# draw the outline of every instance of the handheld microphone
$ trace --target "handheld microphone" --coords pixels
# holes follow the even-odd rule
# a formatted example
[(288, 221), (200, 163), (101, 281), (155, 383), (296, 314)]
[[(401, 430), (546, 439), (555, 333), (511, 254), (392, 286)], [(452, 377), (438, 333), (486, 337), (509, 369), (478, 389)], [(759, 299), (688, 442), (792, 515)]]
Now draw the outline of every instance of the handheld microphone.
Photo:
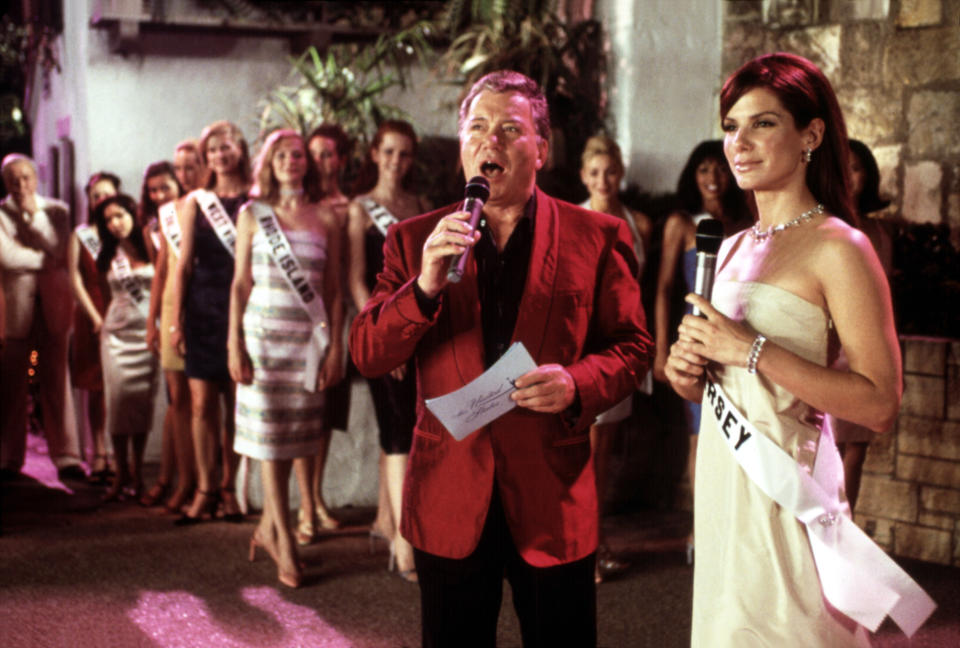
[[(469, 225), (473, 231), (477, 228), (484, 203), (489, 199), (490, 189), (488, 180), (482, 176), (475, 176), (466, 184), (464, 201), (461, 210), (470, 213)], [(453, 284), (459, 282), (465, 271), (469, 248), (461, 254), (453, 258), (446, 279)]]
[[(697, 261), (694, 292), (708, 301), (711, 300), (716, 268), (717, 254), (723, 240), (723, 223), (715, 218), (703, 218), (696, 227), (696, 255)], [(692, 314), (696, 316), (705, 317), (698, 307), (693, 307)]]

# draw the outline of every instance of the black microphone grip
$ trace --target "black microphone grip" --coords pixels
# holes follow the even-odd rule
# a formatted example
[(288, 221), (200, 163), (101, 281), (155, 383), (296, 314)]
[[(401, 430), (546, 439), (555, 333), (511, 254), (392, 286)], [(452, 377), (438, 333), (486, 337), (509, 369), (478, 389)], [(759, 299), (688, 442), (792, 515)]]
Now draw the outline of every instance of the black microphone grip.
[[(452, 283), (456, 283), (460, 281), (465, 271), (470, 250), (469, 248), (459, 255), (453, 257), (447, 276), (447, 280)], [(471, 213), (468, 223), (472, 231), (478, 227), (483, 205), (484, 203), (474, 198), (467, 198), (464, 201), (461, 211), (466, 211)]]
[[(490, 196), (489, 182), (483, 176), (476, 176), (467, 183), (465, 190), (465, 198), (461, 210), (471, 213), (468, 223), (471, 229), (471, 233), (477, 229), (485, 202)], [(453, 257), (447, 275), (448, 283), (459, 283), (465, 271), (470, 249), (470, 247), (462, 253)]]

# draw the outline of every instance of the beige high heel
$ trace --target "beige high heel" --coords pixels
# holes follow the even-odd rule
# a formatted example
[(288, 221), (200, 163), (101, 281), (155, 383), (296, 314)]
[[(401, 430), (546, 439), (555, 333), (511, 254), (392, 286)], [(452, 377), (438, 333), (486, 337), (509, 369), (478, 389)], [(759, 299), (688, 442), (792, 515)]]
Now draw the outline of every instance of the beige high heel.
[(298, 513), (298, 525), (295, 531), (295, 537), (296, 541), (299, 546), (307, 546), (314, 543), (317, 538), (316, 528), (313, 517), (307, 511), (300, 509)]
[(387, 566), (388, 572), (397, 571), (398, 575), (404, 580), (411, 583), (418, 583), (418, 576), (415, 566), (408, 569), (399, 569), (396, 553), (396, 545), (395, 541), (391, 541), (389, 546), (388, 567)]
[(319, 523), (320, 529), (330, 531), (339, 529), (341, 525), (340, 521), (333, 517), (328, 510), (320, 506), (316, 506), (315, 509), (316, 517)]
[(255, 530), (251, 537), (249, 545), (248, 560), (253, 563), (256, 559), (256, 552), (258, 547), (264, 549), (277, 566), (277, 578), (280, 583), (288, 587), (295, 589), (301, 586), (303, 577), (302, 570), (302, 563), (298, 565), (298, 569), (293, 572), (286, 572), (280, 567), (279, 562), (273, 548), (259, 539)]

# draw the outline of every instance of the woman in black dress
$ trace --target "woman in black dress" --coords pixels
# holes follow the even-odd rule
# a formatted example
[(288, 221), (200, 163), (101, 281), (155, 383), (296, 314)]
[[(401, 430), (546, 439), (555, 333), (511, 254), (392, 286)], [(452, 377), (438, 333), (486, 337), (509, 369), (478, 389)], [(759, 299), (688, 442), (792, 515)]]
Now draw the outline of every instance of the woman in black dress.
[[(229, 293), (234, 271), (235, 222), (241, 205), (246, 202), (251, 180), (248, 148), (240, 128), (229, 122), (219, 121), (208, 126), (201, 135), (200, 150), (208, 173), (203, 188), (190, 193), (179, 212), (182, 231), (181, 252), (174, 275), (174, 323), (171, 329), (171, 342), (184, 356), (191, 397), (191, 428), (197, 467), (197, 492), (178, 524), (192, 524), (204, 519), (205, 514), (215, 517), (219, 502), (227, 521), (242, 520), (234, 489), (238, 459), (233, 450), (233, 418), (235, 387), (228, 372), (226, 346), (228, 323)], [(221, 474), (219, 489), (214, 487), (219, 439)], [(227, 416), (221, 421), (220, 395), (225, 398)]]

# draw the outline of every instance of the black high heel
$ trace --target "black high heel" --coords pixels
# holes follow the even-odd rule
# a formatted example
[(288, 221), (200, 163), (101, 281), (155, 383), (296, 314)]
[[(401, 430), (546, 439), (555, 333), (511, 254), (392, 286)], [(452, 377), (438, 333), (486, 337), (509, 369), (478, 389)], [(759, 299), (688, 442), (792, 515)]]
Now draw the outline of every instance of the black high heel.
[(140, 505), (146, 507), (152, 507), (158, 505), (160, 502), (166, 495), (169, 489), (169, 483), (160, 481), (158, 480), (151, 489), (146, 492), (139, 500)]
[(220, 500), (223, 505), (223, 519), (228, 522), (233, 523), (242, 523), (244, 519), (243, 513), (239, 511), (230, 513), (226, 512), (226, 499), (224, 496), (225, 492), (232, 495), (235, 503), (236, 503), (235, 492), (235, 487), (220, 487)]
[[(196, 493), (206, 500), (201, 508), (199, 516), (194, 517), (185, 512), (180, 517), (174, 521), (174, 526), (191, 526), (204, 521), (215, 519), (219, 501), (219, 494), (215, 491), (206, 491), (198, 490)], [(204, 515), (204, 508), (208, 515)]]

